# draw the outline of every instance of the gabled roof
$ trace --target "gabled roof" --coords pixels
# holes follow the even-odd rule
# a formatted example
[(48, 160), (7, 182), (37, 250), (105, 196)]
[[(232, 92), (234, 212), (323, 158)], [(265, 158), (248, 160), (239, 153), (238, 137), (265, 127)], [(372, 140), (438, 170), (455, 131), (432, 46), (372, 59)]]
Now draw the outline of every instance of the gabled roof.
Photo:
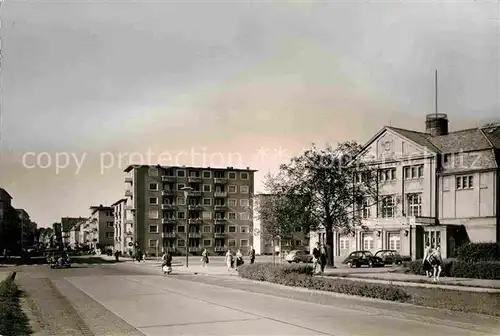
[(243, 169), (231, 167), (222, 168), (218, 167), (204, 167), (182, 166), (175, 166), (153, 165), (143, 165), (137, 164), (139, 165), (129, 165), (126, 169), (125, 167), (124, 172), (129, 172), (134, 169), (145, 167), (155, 168), (159, 168), (167, 170), (170, 169), (184, 169), (201, 170), (205, 170), (232, 171), (253, 172), (257, 172), (257, 170), (253, 170), (248, 167), (245, 169)]
[(12, 199), (12, 197), (4, 188), (0, 188), (0, 193), (4, 193), (9, 199)]
[(385, 129), (389, 129), (398, 134), (414, 142), (419, 145), (424, 147), (429, 150), (436, 152), (436, 153), (439, 152), (439, 148), (434, 145), (428, 138), (430, 134), (418, 132), (416, 131), (399, 128), (394, 127), (390, 126), (386, 126)]
[(123, 198), (119, 200), (112, 204), (111, 207), (112, 207), (119, 204), (127, 201), (127, 198)]

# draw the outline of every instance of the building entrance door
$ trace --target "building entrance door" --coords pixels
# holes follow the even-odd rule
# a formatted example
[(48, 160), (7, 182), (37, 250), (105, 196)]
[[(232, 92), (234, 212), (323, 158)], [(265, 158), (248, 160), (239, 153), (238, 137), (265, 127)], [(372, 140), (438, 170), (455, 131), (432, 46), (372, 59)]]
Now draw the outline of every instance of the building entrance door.
[(441, 240), (440, 231), (435, 229), (430, 229), (425, 231), (424, 232), (424, 244), (423, 248), (425, 252), (425, 247), (428, 243), (429, 244), (431, 248), (435, 249), (438, 245), (441, 245)]

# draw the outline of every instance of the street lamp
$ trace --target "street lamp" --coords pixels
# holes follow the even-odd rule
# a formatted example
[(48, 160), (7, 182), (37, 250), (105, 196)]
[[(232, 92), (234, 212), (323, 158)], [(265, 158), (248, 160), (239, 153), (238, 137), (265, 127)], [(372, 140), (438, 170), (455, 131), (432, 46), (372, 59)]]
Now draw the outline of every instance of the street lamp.
[(189, 247), (188, 243), (189, 239), (189, 231), (188, 226), (189, 228), (188, 215), (188, 211), (189, 207), (188, 206), (188, 202), (189, 192), (193, 190), (193, 188), (189, 187), (185, 187), (181, 189), (184, 193), (185, 204), (186, 208), (186, 238), (185, 242), (186, 252), (186, 267), (188, 267)]

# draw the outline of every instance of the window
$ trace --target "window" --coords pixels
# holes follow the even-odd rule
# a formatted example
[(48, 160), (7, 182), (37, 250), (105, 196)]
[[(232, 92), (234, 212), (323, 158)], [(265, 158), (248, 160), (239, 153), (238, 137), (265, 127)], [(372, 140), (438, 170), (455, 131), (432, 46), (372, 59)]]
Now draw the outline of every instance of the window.
[(384, 196), (382, 200), (382, 217), (386, 218), (393, 217), (394, 217), (394, 212), (395, 208), (394, 201), (394, 196)]
[(349, 248), (349, 241), (350, 241), (348, 237), (340, 237), (339, 245), (341, 250), (348, 250)]
[(205, 212), (205, 210), (202, 214), (202, 218), (205, 220), (209, 220), (212, 219), (212, 212)]
[(156, 210), (150, 210), (149, 213), (149, 219), (158, 219), (159, 217), (159, 212)]
[(203, 205), (206, 206), (211, 206), (212, 204), (212, 199), (208, 198), (204, 198), (203, 201)]
[(249, 233), (249, 227), (247, 226), (241, 226), (240, 228), (240, 232), (243, 234), (245, 234)]
[(302, 227), (298, 226), (297, 225), (294, 229), (295, 232), (302, 232)]
[(372, 236), (365, 235), (364, 237), (363, 235), (363, 249), (366, 250), (370, 250), (374, 249), (374, 241)]
[(177, 226), (177, 229), (178, 233), (184, 233), (185, 231), (185, 226)]
[(403, 171), (404, 177), (405, 180), (412, 179), (422, 178), (423, 177), (423, 173), (424, 165), (417, 165), (413, 166), (405, 166)]
[(396, 168), (390, 168), (388, 169), (384, 169), (380, 170), (379, 175), (380, 182), (381, 181), (391, 181), (396, 180)]
[(184, 247), (185, 245), (185, 240), (181, 239), (178, 239), (177, 242), (177, 246), (180, 247)]
[(243, 180), (248, 180), (249, 178), (249, 174), (246, 172), (241, 172), (240, 175), (240, 179)]
[(409, 194), (408, 197), (408, 215), (411, 216), (421, 216), (422, 206), (422, 199), (421, 194)]
[(473, 176), (471, 175), (467, 176), (460, 176), (456, 177), (456, 188), (457, 190), (468, 189), (472, 189), (474, 186)]
[(149, 183), (149, 190), (154, 191), (158, 191), (158, 184), (156, 183)]
[(157, 240), (149, 240), (149, 247), (152, 248), (156, 248), (157, 246)]
[(158, 233), (158, 225), (149, 225), (149, 233)]
[(209, 247), (213, 244), (212, 243), (211, 239), (204, 239), (203, 242), (203, 246), (205, 247)]
[(364, 197), (360, 204), (358, 204), (358, 215), (362, 218), (366, 219), (371, 217), (371, 212), (369, 199)]
[(236, 180), (237, 176), (236, 177), (236, 172), (229, 172), (228, 174), (228, 178), (232, 180)]
[(231, 233), (235, 233), (236, 231), (236, 226), (229, 226), (228, 228), (228, 232)]
[(114, 237), (114, 233), (112, 232), (106, 232), (106, 238), (109, 239), (113, 239)]
[(301, 240), (295, 240), (295, 246), (301, 246), (302, 244)]
[(228, 247), (236, 247), (236, 240), (234, 239), (228, 239)]
[(185, 212), (183, 211), (178, 211), (177, 214), (177, 218), (179, 219), (183, 219), (187, 218), (185, 216)]
[(247, 199), (241, 199), (240, 202), (240, 206), (244, 207), (248, 207), (249, 205), (249, 200)]
[(249, 193), (249, 186), (240, 186), (240, 193), (247, 194)]
[(114, 222), (112, 221), (108, 221), (107, 224), (108, 229), (109, 228), (113, 228), (114, 226)]
[(235, 199), (228, 199), (228, 206), (231, 207), (236, 207), (237, 205), (237, 200)]
[(185, 170), (178, 170), (177, 173), (177, 177), (185, 177), (186, 175), (186, 174)]
[(240, 247), (248, 247), (248, 240), (246, 239), (241, 239), (240, 242)]
[(240, 220), (249, 220), (250, 218), (249, 213), (243, 212), (238, 214), (240, 215), (239, 216)]
[(178, 197), (177, 200), (177, 205), (185, 205), (185, 198), (183, 197)]
[(155, 176), (155, 177), (159, 175), (158, 169), (156, 168), (151, 168), (153, 167), (149, 168), (149, 176)]
[(203, 192), (210, 192), (212, 191), (211, 186), (212, 185), (203, 185)]
[(392, 250), (400, 251), (401, 247), (401, 240), (399, 235), (395, 234), (391, 234), (389, 238), (389, 249)]
[(211, 231), (211, 226), (203, 226), (203, 232), (206, 233), (210, 233)]
[(203, 178), (208, 179), (210, 179), (212, 177), (212, 173), (209, 171), (203, 171)]
[(234, 185), (229, 185), (228, 188), (228, 192), (231, 193), (236, 193), (237, 191), (237, 187)]
[(185, 184), (177, 184), (177, 190), (180, 191), (184, 188), (185, 188)]

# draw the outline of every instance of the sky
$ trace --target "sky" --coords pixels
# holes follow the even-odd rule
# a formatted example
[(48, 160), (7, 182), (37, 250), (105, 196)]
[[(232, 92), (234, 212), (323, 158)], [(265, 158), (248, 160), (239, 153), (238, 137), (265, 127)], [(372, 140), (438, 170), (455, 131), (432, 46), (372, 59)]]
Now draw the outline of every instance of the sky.
[(439, 74), (439, 111), (449, 115), (451, 131), (500, 119), (499, 3), (494, 1), (437, 1), (431, 2), (341, 1), (22, 1), (6, 0), (1, 7), (1, 63), (0, 185), (11, 194), (15, 208), (24, 208), (40, 226), (48, 226), (64, 217), (88, 216), (90, 205), (110, 204), (124, 196), (123, 169), (130, 163), (249, 167), (257, 169), (255, 191), (263, 191), (262, 182), (264, 176), (315, 142), (320, 146), (351, 140), (363, 143), (386, 124), (423, 131), (426, 113), (434, 113), (434, 70)]

